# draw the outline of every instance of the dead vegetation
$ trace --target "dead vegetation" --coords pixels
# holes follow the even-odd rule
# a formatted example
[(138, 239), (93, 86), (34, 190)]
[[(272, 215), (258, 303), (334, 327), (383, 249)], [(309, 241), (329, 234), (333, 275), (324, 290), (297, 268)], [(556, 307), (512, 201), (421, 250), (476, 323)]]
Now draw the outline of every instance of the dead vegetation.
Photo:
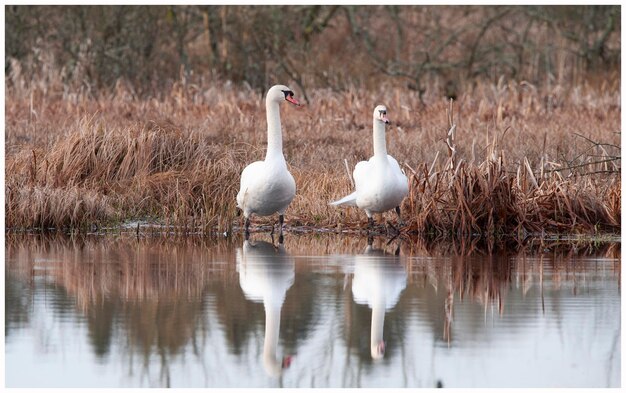
[[(393, 85), (371, 91), (355, 87), (342, 91), (315, 89), (310, 91), (311, 104), (301, 109), (283, 108), (284, 151), (299, 190), (285, 217), (288, 227), (336, 230), (357, 229), (365, 225), (365, 215), (356, 209), (339, 209), (328, 206), (328, 202), (352, 188), (343, 161), (350, 166), (372, 155), (370, 107), (384, 102), (390, 110), (391, 125), (388, 129), (388, 147), (410, 177), (410, 195), (404, 202), (405, 233), (445, 237), (475, 234), (524, 236), (541, 233), (584, 233), (619, 232), (621, 208), (620, 113), (619, 74), (610, 74), (599, 84), (534, 86), (526, 82), (504, 81), (469, 84), (454, 104), (454, 115), (445, 99), (415, 92)], [(56, 229), (85, 231), (118, 225), (132, 219), (173, 226), (178, 233), (212, 233), (237, 230), (240, 223), (235, 206), (240, 172), (246, 164), (264, 157), (266, 134), (263, 96), (253, 90), (211, 80), (190, 81), (183, 78), (161, 97), (139, 98), (122, 82), (104, 95), (68, 90), (52, 71), (44, 83), (28, 81), (19, 72), (10, 74), (6, 94), (6, 227), (10, 229)], [(254, 224), (270, 224), (275, 218), (254, 218)]]

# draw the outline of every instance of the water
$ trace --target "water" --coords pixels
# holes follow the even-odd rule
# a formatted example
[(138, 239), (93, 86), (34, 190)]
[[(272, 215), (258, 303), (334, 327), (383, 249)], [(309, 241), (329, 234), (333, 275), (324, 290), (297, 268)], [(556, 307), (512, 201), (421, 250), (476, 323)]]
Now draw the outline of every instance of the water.
[(474, 245), (428, 246), (375, 240), (371, 246), (361, 237), (287, 235), (283, 246), (260, 241), (271, 238), (258, 234), (251, 243), (235, 241), (136, 239), (130, 237), (72, 238), (8, 237), (6, 250), (5, 351), (7, 387), (501, 387), (620, 387), (620, 252), (617, 244), (594, 251), (546, 246), (542, 253), (469, 252)]

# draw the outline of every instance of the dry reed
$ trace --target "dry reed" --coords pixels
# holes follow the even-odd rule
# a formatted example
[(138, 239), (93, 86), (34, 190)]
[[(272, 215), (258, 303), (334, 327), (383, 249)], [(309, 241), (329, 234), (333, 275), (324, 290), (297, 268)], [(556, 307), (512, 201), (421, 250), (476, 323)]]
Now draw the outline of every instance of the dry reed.
[[(454, 141), (447, 137), (446, 112), (450, 104), (437, 96), (420, 96), (399, 86), (375, 91), (350, 88), (338, 92), (320, 88), (310, 92), (311, 104), (301, 109), (283, 107), (284, 151), (297, 185), (298, 194), (286, 213), (287, 227), (336, 230), (364, 228), (366, 216), (356, 209), (332, 209), (327, 203), (351, 190), (351, 183), (345, 172), (345, 159), (350, 167), (371, 155), (371, 108), (379, 102), (388, 105), (393, 125), (388, 128), (388, 151), (397, 158), (410, 177), (410, 194), (403, 204), (405, 219), (404, 233), (437, 236), (459, 236), (472, 234), (525, 236), (538, 233), (582, 233), (619, 232), (621, 191), (619, 75), (610, 75), (600, 85), (585, 83), (574, 86), (537, 87), (524, 82), (503, 81), (468, 85), (455, 104), (457, 114), (448, 118), (455, 122)], [(114, 225), (135, 219), (173, 227), (179, 233), (209, 233), (237, 231), (240, 223), (235, 206), (240, 171), (246, 164), (264, 157), (266, 130), (263, 98), (254, 91), (211, 80), (196, 84), (183, 79), (160, 97), (139, 98), (122, 82), (112, 91), (95, 96), (87, 92), (71, 92), (59, 85), (26, 82), (20, 74), (11, 76), (6, 95), (6, 227), (12, 229), (89, 229)], [(254, 218), (254, 225), (268, 225), (277, 218)], [(451, 142), (455, 144), (455, 156), (445, 160)]]

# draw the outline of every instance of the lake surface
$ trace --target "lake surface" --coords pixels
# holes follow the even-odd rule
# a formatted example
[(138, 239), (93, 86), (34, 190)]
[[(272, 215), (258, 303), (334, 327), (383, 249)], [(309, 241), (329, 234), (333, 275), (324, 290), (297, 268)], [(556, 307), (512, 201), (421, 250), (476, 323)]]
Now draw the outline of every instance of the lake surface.
[(283, 246), (272, 242), (268, 234), (253, 234), (250, 243), (239, 239), (220, 240), (113, 237), (68, 237), (8, 236), (5, 253), (5, 344), (6, 386), (11, 387), (512, 387), (619, 387), (621, 362), (620, 244), (591, 249), (561, 245), (543, 245), (539, 251), (485, 252), (471, 244), (438, 246), (374, 239), (370, 246), (364, 237), (329, 235), (286, 235)]

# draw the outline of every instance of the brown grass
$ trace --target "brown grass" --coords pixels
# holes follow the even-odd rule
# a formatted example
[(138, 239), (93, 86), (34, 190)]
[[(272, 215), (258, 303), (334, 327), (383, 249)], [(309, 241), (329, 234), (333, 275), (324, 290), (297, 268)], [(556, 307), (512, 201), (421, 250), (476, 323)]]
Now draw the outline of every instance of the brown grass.
[[(427, 95), (423, 106), (417, 93), (392, 85), (373, 90), (350, 88), (337, 92), (319, 88), (310, 92), (311, 104), (302, 108), (283, 107), (284, 153), (297, 184), (297, 195), (285, 214), (288, 227), (358, 229), (366, 224), (365, 215), (355, 208), (337, 209), (327, 203), (351, 191), (343, 159), (351, 166), (371, 155), (371, 110), (378, 102), (388, 105), (392, 126), (388, 128), (388, 150), (406, 170), (411, 182), (410, 195), (403, 204), (406, 233), (440, 236), (479, 234), (581, 233), (618, 232), (621, 212), (620, 112), (619, 75), (610, 74), (601, 83), (537, 87), (525, 82), (474, 83), (466, 86), (455, 104), (456, 150), (453, 167), (447, 160), (448, 104), (443, 98)], [(11, 229), (30, 228), (84, 229), (115, 225), (134, 218), (175, 227), (177, 231), (210, 233), (237, 230), (240, 223), (234, 204), (242, 167), (264, 156), (266, 129), (263, 97), (254, 91), (211, 80), (196, 84), (183, 79), (160, 97), (138, 98), (124, 82), (108, 93), (95, 96), (83, 91), (70, 92), (51, 76), (47, 83), (26, 82), (20, 73), (10, 75), (6, 93), (6, 226)], [(277, 217), (253, 219), (253, 225), (272, 223)]]

